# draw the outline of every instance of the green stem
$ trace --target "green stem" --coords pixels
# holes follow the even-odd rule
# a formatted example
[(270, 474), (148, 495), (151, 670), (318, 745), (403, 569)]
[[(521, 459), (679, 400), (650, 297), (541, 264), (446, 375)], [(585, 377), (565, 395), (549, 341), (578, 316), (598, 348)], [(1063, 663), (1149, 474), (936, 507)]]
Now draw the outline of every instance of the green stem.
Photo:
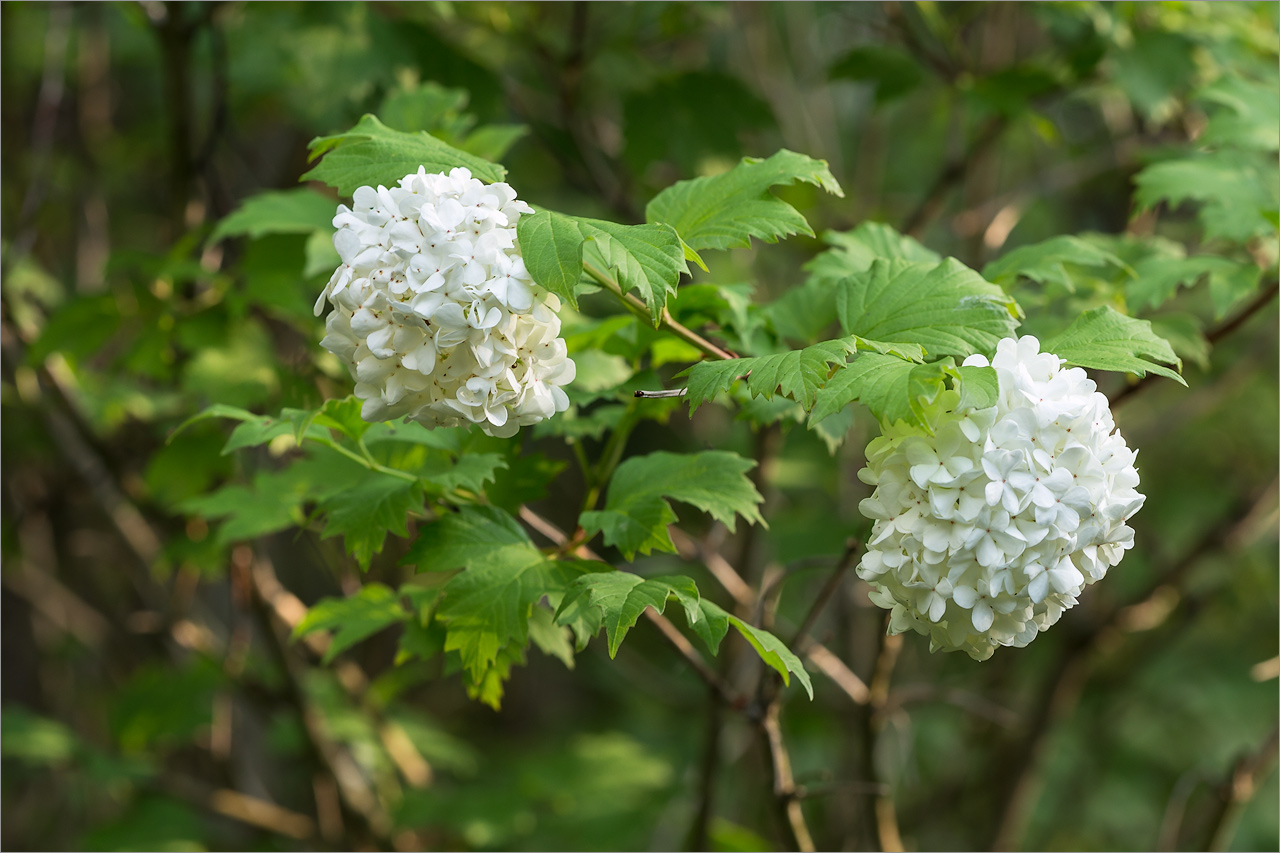
[[(737, 357), (721, 348), (676, 321), (664, 306), (658, 324), (659, 328), (683, 340), (698, 349), (710, 358), (721, 360), (731, 360)], [(590, 263), (584, 262), (583, 267), (585, 272), (603, 287), (615, 295), (630, 312), (647, 321), (651, 321), (651, 314), (645, 303), (633, 295), (624, 293), (620, 284), (613, 278)]]
[(419, 478), (414, 475), (385, 466), (377, 462), (372, 456), (362, 439), (358, 440), (359, 447), (363, 455), (354, 452), (331, 439), (312, 436), (307, 436), (308, 439), (331, 449), (369, 469), (410, 482), (417, 482)]
[(627, 404), (627, 409), (607, 441), (595, 468), (589, 479), (589, 487), (583, 505), (582, 512), (594, 511), (604, 487), (621, 461), (629, 435), (639, 421), (637, 405), (632, 401)]
[(591, 477), (591, 467), (587, 458), (586, 453), (581, 440), (575, 440), (569, 445), (582, 473), (585, 482), (589, 485)]

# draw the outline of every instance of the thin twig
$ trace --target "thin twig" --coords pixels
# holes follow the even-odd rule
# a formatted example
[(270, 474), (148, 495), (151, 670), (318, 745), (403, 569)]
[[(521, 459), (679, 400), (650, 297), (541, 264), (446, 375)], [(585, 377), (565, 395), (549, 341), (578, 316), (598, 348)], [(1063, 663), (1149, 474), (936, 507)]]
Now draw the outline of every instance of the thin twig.
[[(706, 662), (689, 641), (666, 617), (647, 607), (644, 614), (687, 661), (698, 676), (730, 706), (738, 708), (743, 706), (742, 698)], [(519, 517), (557, 546), (564, 546), (572, 540), (554, 524), (526, 506), (520, 506)], [(573, 548), (573, 553), (584, 559), (602, 561), (601, 557), (583, 543)]]
[(918, 236), (940, 213), (947, 196), (953, 188), (961, 183), (974, 163), (985, 155), (998, 140), (1008, 126), (1008, 119), (1003, 116), (995, 116), (987, 121), (979, 131), (974, 140), (960, 156), (948, 163), (937, 177), (918, 206), (908, 216), (904, 222), (903, 233), (913, 237)]
[(724, 720), (724, 704), (718, 692), (713, 689), (708, 691), (707, 710), (707, 723), (699, 766), (698, 799), (693, 822), (689, 834), (689, 850), (710, 850), (710, 822), (715, 809), (715, 791), (721, 757), (720, 743)]
[[(698, 349), (711, 358), (722, 360), (732, 360), (738, 357), (723, 349), (679, 323), (673, 318), (668, 309), (664, 307), (659, 318), (658, 327), (683, 340)], [(621, 301), (630, 311), (646, 321), (650, 320), (652, 316), (647, 305), (640, 299), (629, 293), (625, 293), (620, 284), (614, 278), (590, 263), (584, 261), (583, 268), (585, 272)]]
[[(902, 634), (881, 634), (880, 646), (869, 688), (868, 704), (861, 711), (864, 738), (862, 775), (872, 784), (882, 784), (875, 761), (876, 745), (885, 722), (892, 677), (903, 643)], [(902, 851), (903, 847), (897, 822), (896, 813), (891, 791), (887, 790), (871, 799), (869, 814), (880, 849), (884, 851)]]
[(301, 841), (312, 839), (316, 833), (316, 822), (306, 815), (288, 809), (266, 800), (229, 789), (214, 789), (194, 779), (169, 773), (161, 779), (164, 791), (220, 815), (256, 828)]
[[(749, 612), (755, 607), (756, 597), (751, 587), (725, 558), (716, 551), (706, 547), (674, 526), (670, 526), (668, 530), (680, 556), (686, 560), (703, 564), (712, 575), (738, 604)], [(830, 679), (856, 704), (861, 705), (868, 701), (869, 691), (865, 683), (836, 655), (822, 643), (811, 640), (803, 650), (797, 648), (795, 652), (808, 659), (816, 668)]]
[[(1249, 304), (1230, 319), (1206, 333), (1205, 338), (1210, 344), (1215, 344), (1234, 332), (1254, 315), (1266, 307), (1280, 291), (1280, 280), (1273, 281), (1258, 294)], [(1108, 399), (1113, 410), (1130, 397), (1152, 384), (1158, 378), (1155, 373), (1150, 373), (1116, 392)]]
[(773, 790), (776, 804), (791, 837), (791, 848), (800, 851), (812, 851), (816, 849), (803, 814), (801, 803), (797, 796), (789, 755), (782, 736), (779, 720), (780, 707), (776, 699), (769, 706), (760, 722), (760, 726), (767, 743), (774, 781)]
[(802, 648), (822, 610), (832, 597), (842, 581), (845, 574), (855, 560), (861, 543), (856, 538), (849, 538), (846, 542), (845, 551), (828, 579), (811, 605), (810, 609), (790, 645), (794, 649)]
[(1280, 728), (1273, 728), (1270, 734), (1258, 748), (1240, 758), (1235, 764), (1231, 772), (1218, 788), (1218, 801), (1209, 824), (1205, 849), (1213, 851), (1225, 851), (1232, 841), (1241, 812), (1256, 793), (1261, 784), (1270, 773), (1277, 758), (1277, 749), (1280, 745)]
[(641, 390), (635, 390), (633, 397), (640, 399), (658, 399), (683, 397), (688, 391), (687, 387), (678, 389), (664, 390), (655, 391)]
[[(1001, 803), (999, 821), (992, 838), (991, 849), (1013, 849), (1018, 846), (1024, 828), (1037, 799), (1044, 750), (1057, 721), (1066, 717), (1077, 704), (1090, 675), (1090, 657), (1097, 649), (1101, 638), (1112, 634), (1122, 616), (1147, 602), (1162, 588), (1176, 588), (1204, 556), (1232, 539), (1243, 522), (1233, 525), (1221, 523), (1212, 525), (1199, 541), (1170, 566), (1155, 576), (1141, 593), (1110, 608), (1088, 628), (1072, 639), (1052, 666), (1033, 703), (1020, 736), (995, 755), (989, 767), (997, 802)], [(1251, 515), (1247, 506), (1235, 505), (1221, 519), (1248, 519)], [(1268, 488), (1258, 500), (1268, 500), (1272, 492)]]
[(732, 707), (739, 708), (743, 706), (741, 698), (720, 676), (715, 670), (710, 667), (685, 636), (668, 619), (651, 608), (646, 608), (644, 614), (685, 659), (698, 676), (721, 697), (724, 702)]
[(373, 790), (351, 755), (331, 738), (319, 713), (308, 700), (304, 685), (305, 665), (291, 646), (289, 624), (271, 603), (275, 589), (279, 585), (269, 564), (261, 557), (254, 560), (250, 575), (255, 593), (253, 603), (270, 639), (277, 658), (286, 674), (289, 693), (300, 714), (307, 738), (316, 756), (336, 783), (342, 802), (364, 823), (367, 830), (382, 847), (389, 847), (392, 823)]

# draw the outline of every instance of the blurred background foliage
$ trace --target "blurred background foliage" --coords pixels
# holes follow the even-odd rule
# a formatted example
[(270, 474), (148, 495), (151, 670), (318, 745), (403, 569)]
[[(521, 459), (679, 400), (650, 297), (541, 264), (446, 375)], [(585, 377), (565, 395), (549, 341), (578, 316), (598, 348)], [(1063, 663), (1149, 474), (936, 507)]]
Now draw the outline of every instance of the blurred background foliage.
[[(1028, 310), (1027, 331), (1060, 328), (1081, 309), (1108, 302), (1150, 318), (1184, 358), (1189, 387), (1102, 377), (1149, 494), (1129, 557), (1048, 634), (984, 663), (929, 652), (921, 636), (885, 640), (883, 616), (856, 579), (844, 584), (815, 631), (870, 693), (815, 677), (817, 700), (788, 702), (785, 725), (804, 810), (820, 849), (1273, 849), (1277, 847), (1277, 345), (1275, 304), (1277, 7), (1275, 3), (420, 3), (5, 4), (2, 15), (3, 463), (3, 846), (28, 849), (419, 848), (770, 850), (784, 845), (763, 752), (746, 722), (721, 709), (650, 628), (640, 627), (613, 662), (596, 642), (568, 669), (537, 651), (511, 679), (500, 713), (470, 699), (437, 657), (395, 666), (398, 647), (439, 643), (408, 624), (350, 646), (324, 665), (325, 634), (291, 643), (283, 628), (321, 598), (355, 593), (363, 574), (279, 470), (291, 440), (223, 456), (226, 428), (206, 419), (167, 441), (177, 425), (212, 402), (272, 413), (349, 394), (348, 377), (321, 348), (311, 304), (336, 262), (326, 222), (337, 202), (282, 195), (270, 229), (231, 215), (248, 196), (296, 187), (312, 137), (345, 131), (366, 112), (503, 162), (522, 198), (568, 212), (634, 223), (660, 188), (783, 147), (828, 160), (845, 199), (799, 185), (782, 191), (821, 235), (880, 220), (975, 268), (1062, 234), (1074, 235), (1145, 274), (1130, 281), (1108, 261), (986, 267)], [(847, 440), (800, 428), (782, 403), (703, 407), (693, 420), (657, 401), (633, 436), (633, 450), (727, 448), (757, 458), (770, 529), (699, 529), (700, 547), (724, 556), (752, 583), (787, 580), (776, 619), (798, 623), (847, 537), (864, 531), (856, 473), (875, 424), (861, 414), (841, 422)], [(815, 341), (832, 324), (815, 237), (717, 255), (673, 306), (686, 325), (714, 325), (743, 353)], [(489, 498), (570, 525), (584, 486), (559, 431), (594, 450), (623, 407), (507, 442), (467, 439), (505, 463)], [(634, 332), (586, 367), (576, 405), (630, 378), (636, 352), (668, 378), (689, 355)], [(611, 339), (589, 298), (565, 331), (579, 351)], [(642, 558), (638, 572), (688, 571), (718, 595), (703, 559)], [(399, 583), (405, 538), (373, 556), (366, 580)], [(749, 677), (758, 660), (728, 643), (716, 663), (730, 680)]]

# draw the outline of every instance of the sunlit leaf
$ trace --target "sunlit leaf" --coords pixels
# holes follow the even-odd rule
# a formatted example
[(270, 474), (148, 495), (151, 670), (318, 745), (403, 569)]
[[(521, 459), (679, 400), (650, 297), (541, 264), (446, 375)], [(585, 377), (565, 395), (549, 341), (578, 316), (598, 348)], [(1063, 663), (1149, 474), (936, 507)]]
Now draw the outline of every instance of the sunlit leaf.
[(1044, 342), (1043, 349), (1059, 356), (1072, 365), (1103, 370), (1130, 372), (1143, 377), (1148, 371), (1174, 380), (1183, 385), (1187, 384), (1178, 372), (1162, 365), (1173, 364), (1180, 370), (1181, 362), (1167, 342), (1154, 333), (1148, 321), (1125, 316), (1107, 305), (1084, 313), (1059, 335)]
[(767, 159), (747, 158), (730, 171), (717, 175), (678, 182), (659, 193), (646, 207), (646, 219), (651, 222), (662, 222), (673, 226), (683, 241), (695, 250), (748, 247), (752, 237), (768, 242), (799, 233), (813, 236), (812, 230), (803, 216), (793, 207), (770, 193), (770, 187), (801, 182), (810, 183), (838, 196), (844, 194), (824, 162), (783, 149)]

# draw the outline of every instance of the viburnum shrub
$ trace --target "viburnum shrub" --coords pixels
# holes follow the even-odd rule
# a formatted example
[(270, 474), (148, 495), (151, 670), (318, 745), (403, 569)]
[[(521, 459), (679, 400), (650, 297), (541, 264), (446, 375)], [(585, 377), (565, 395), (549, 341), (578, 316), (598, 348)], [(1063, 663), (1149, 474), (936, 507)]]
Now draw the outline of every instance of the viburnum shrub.
[[(220, 405), (204, 413), (239, 419), (229, 449), (291, 439), (304, 449), (278, 489), (367, 567), (392, 534), (413, 539), (400, 559), (432, 579), (392, 589), (380, 583), (313, 606), (295, 633), (331, 630), (330, 657), (384, 627), (403, 625), (398, 664), (443, 654), (474, 696), (497, 707), (505, 683), (531, 643), (568, 663), (604, 627), (611, 656), (645, 611), (702, 674), (720, 686), (663, 612), (674, 599), (688, 629), (713, 656), (733, 627), (786, 684), (794, 677), (813, 693), (802, 655), (761, 624), (721, 608), (685, 575), (637, 573), (641, 556), (677, 549), (675, 500), (704, 512), (727, 528), (765, 522), (750, 460), (724, 449), (627, 456), (626, 441), (638, 423), (717, 401), (758, 425), (784, 418), (806, 424), (834, 448), (849, 435), (854, 404), (874, 414), (883, 434), (869, 443), (861, 478), (875, 489), (860, 505), (867, 524), (840, 522), (866, 543), (859, 561), (851, 544), (837, 571), (856, 564), (862, 595), (889, 611), (888, 631), (926, 633), (934, 650), (960, 650), (984, 660), (999, 646), (1024, 646), (1056, 621), (1134, 545), (1128, 521), (1143, 504), (1135, 462), (1087, 368), (1180, 378), (1178, 357), (1147, 321), (1125, 315), (1121, 299), (1100, 298), (1068, 322), (1037, 321), (1043, 337), (1019, 336), (1018, 284), (1076, 264), (1096, 281), (1133, 274), (1102, 236), (1061, 238), (1016, 250), (978, 272), (876, 222), (831, 235), (804, 283), (771, 303), (757, 304), (723, 285), (683, 283), (707, 253), (814, 232), (800, 212), (770, 190), (795, 183), (842, 195), (825, 162), (785, 150), (717, 174), (678, 182), (652, 198), (639, 225), (558, 213), (520, 198), (502, 167), (427, 135), (394, 131), (368, 115), (353, 130), (312, 143), (319, 162), (305, 177), (333, 186), (343, 197), (331, 219), (337, 266), (315, 305), (319, 315), (330, 305), (322, 344), (349, 373), (353, 396), (271, 418)], [(562, 468), (524, 449), (530, 440), (567, 442), (581, 469), (585, 492), (580, 508), (553, 521), (530, 506)], [(237, 517), (216, 495), (189, 503), (194, 512)], [(251, 199), (230, 223), (248, 229), (268, 207)], [(334, 203), (310, 189), (289, 202), (332, 211)], [(586, 440), (602, 442), (591, 460)]]

